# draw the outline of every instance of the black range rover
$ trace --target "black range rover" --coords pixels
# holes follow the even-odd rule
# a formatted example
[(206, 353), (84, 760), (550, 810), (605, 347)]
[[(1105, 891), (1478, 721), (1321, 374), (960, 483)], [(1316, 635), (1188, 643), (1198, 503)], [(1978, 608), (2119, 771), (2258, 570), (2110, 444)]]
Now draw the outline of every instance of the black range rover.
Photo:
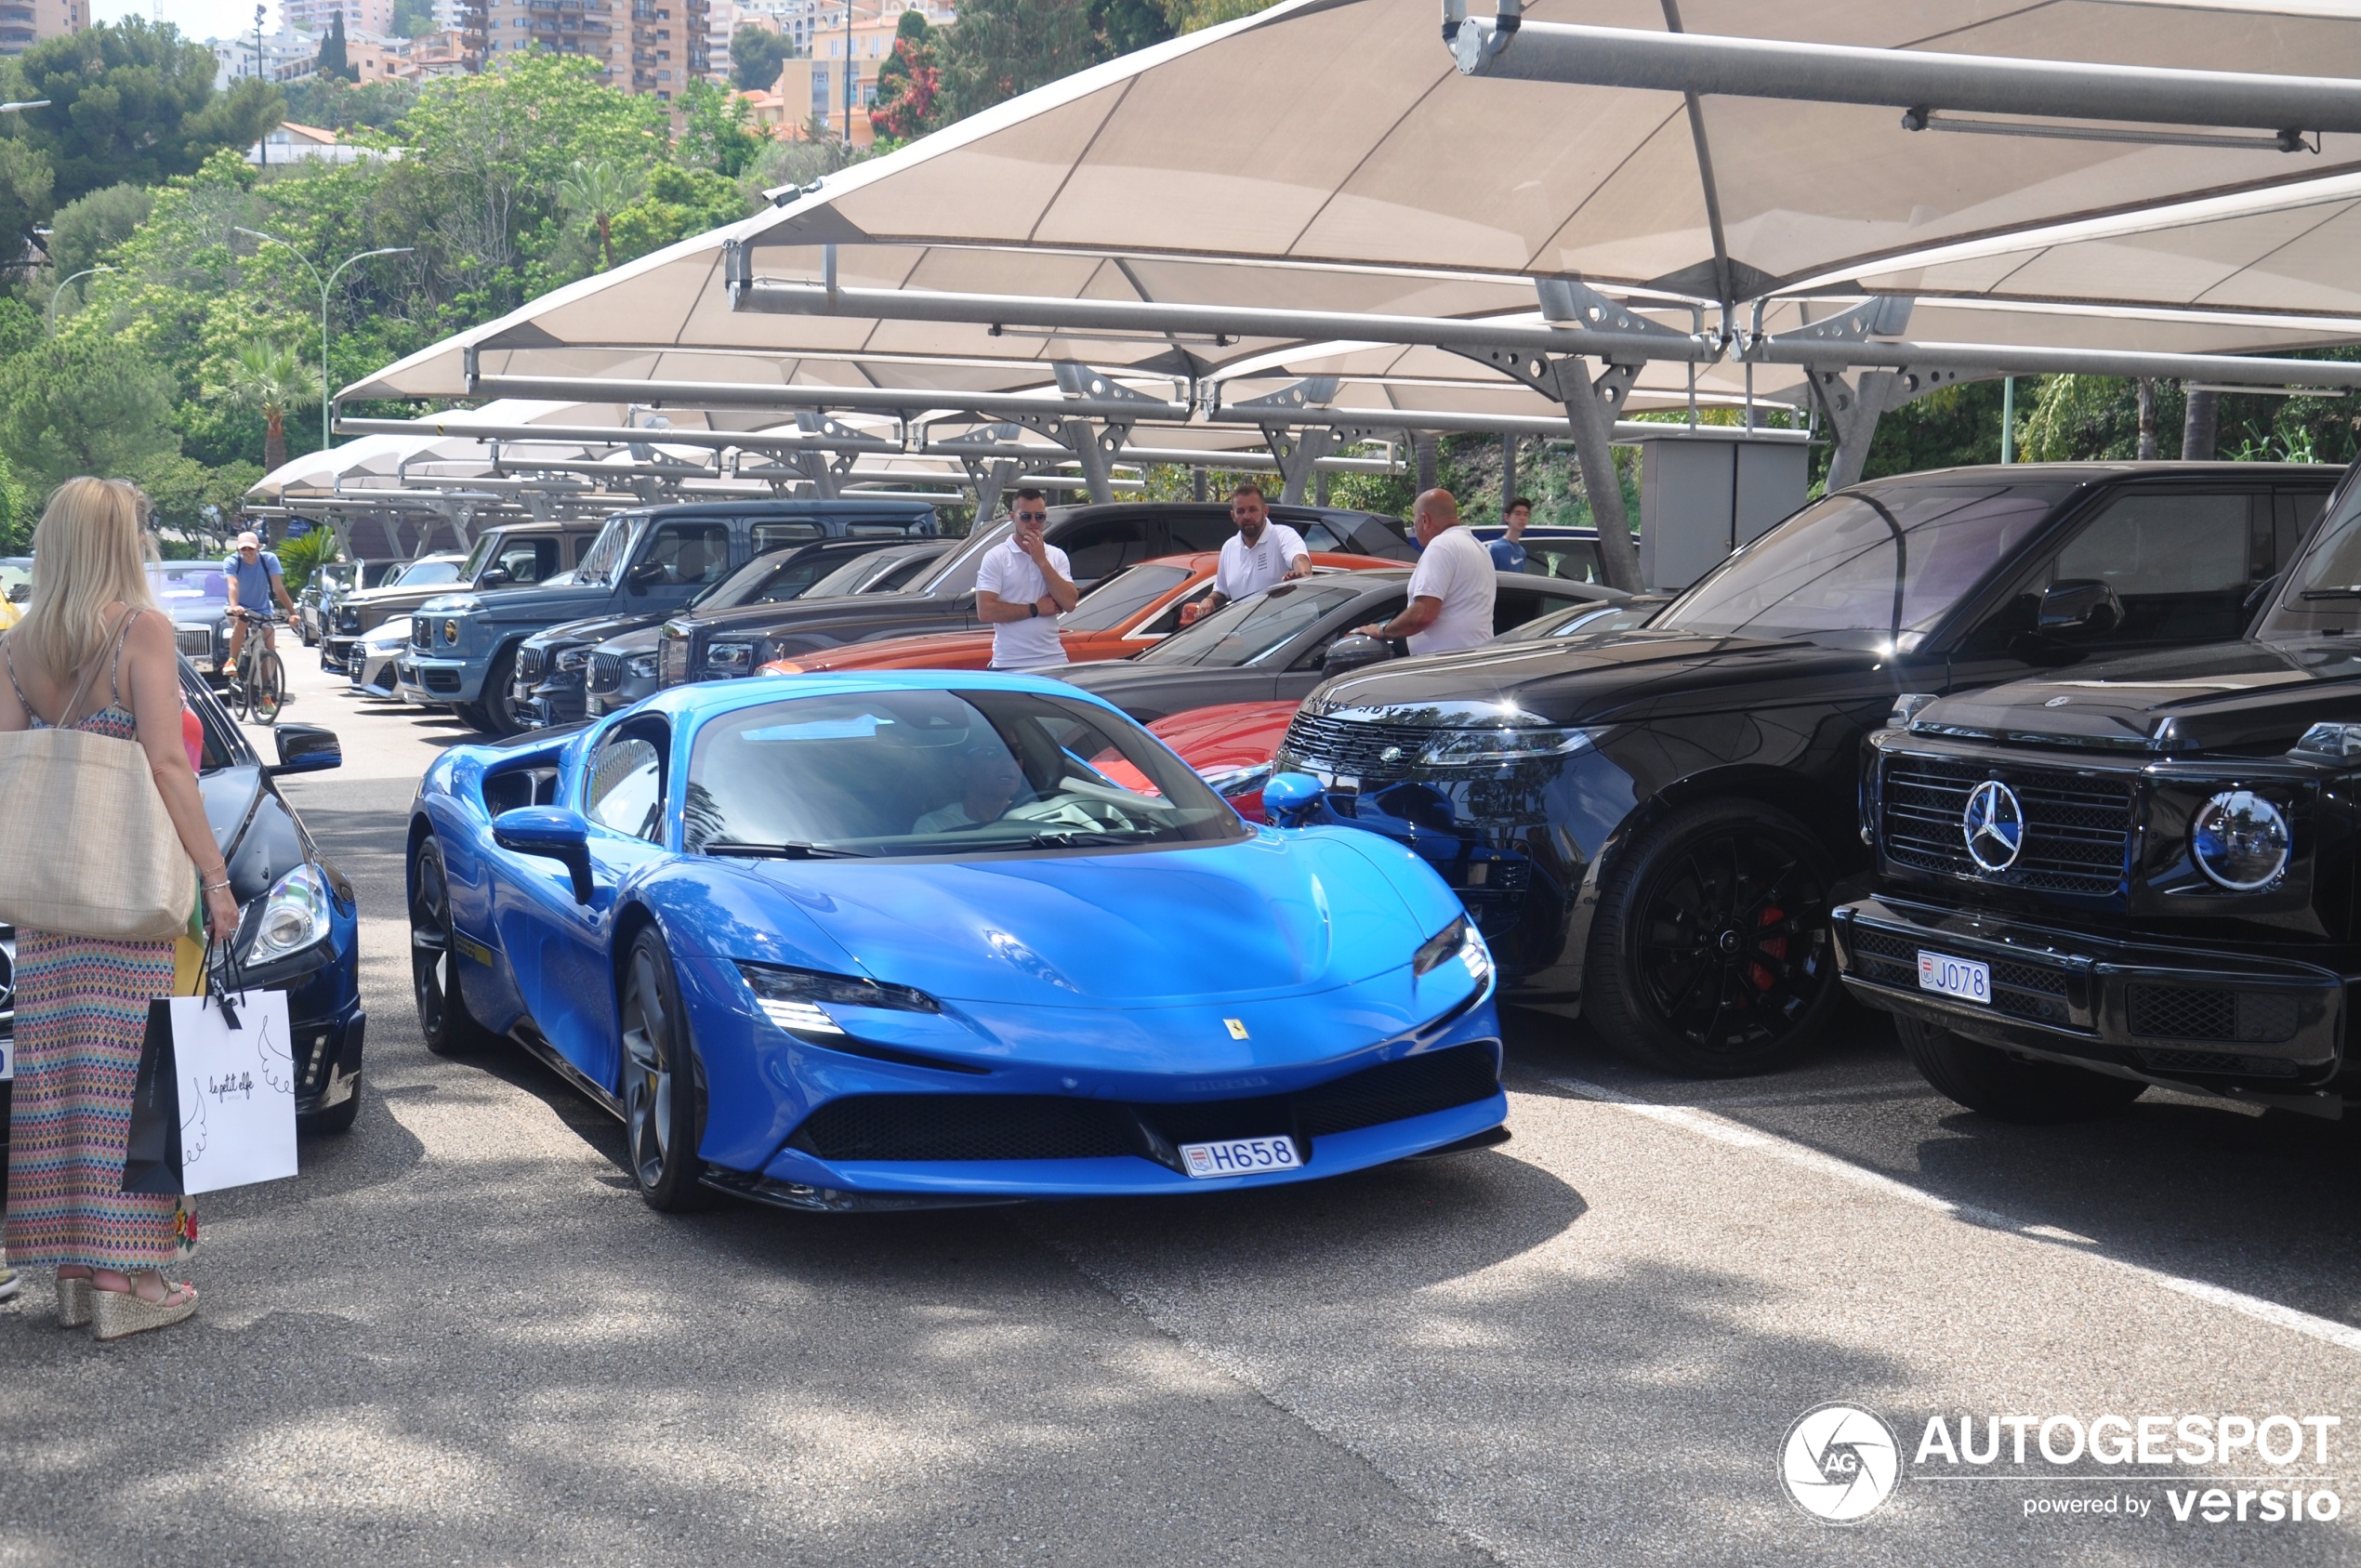
[(1306, 702), (1274, 761), (1324, 785), (1313, 818), (1378, 831), (1420, 853), (1457, 889), (1495, 950), (1507, 999), (1591, 1021), (1603, 1041), (1654, 1067), (1688, 1075), (1723, 1075), (1777, 1067), (1812, 1042), (1840, 997), (1829, 925), (1840, 877), (1867, 869), (1856, 809), (1860, 747), (1905, 692), (1962, 692), (2101, 659), (2238, 637), (2259, 589), (2292, 553), (2341, 470), (2307, 466), (2091, 464), (1963, 468), (1870, 481), (1814, 504), (1733, 556), (1638, 630), (1380, 665), (1324, 682)]
[(1932, 702), (1906, 696), (1867, 751), (1863, 785), (1865, 832), (1878, 850), (1878, 895), (1836, 911), (1840, 964), (1855, 995), (1897, 1016), (1906, 1047), (1934, 1087), (1963, 1105), (2011, 1120), (2055, 1121), (2105, 1113), (2158, 1083), (2334, 1116), (2356, 1089), (2348, 1052), (2352, 987), (2361, 977), (2356, 847), (2361, 847), (2361, 486), (2349, 486), (2246, 640), (2149, 656)]

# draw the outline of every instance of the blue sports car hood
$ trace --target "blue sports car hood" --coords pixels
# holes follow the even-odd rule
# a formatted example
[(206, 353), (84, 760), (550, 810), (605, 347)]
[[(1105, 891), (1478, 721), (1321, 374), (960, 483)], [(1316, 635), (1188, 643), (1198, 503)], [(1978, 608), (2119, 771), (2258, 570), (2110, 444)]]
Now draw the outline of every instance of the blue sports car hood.
[(1418, 946), (1457, 915), (1457, 903), (1435, 878), (1431, 908), (1413, 909), (1423, 889), (1371, 857), (1402, 853), (1379, 842), (1361, 847), (1343, 830), (1285, 835), (1267, 830), (1244, 842), (1186, 850), (1015, 857), (963, 863), (761, 863), (755, 873), (776, 883), (871, 976), (953, 1001), (1054, 1008), (1199, 1006), (1334, 990), (1405, 966)]

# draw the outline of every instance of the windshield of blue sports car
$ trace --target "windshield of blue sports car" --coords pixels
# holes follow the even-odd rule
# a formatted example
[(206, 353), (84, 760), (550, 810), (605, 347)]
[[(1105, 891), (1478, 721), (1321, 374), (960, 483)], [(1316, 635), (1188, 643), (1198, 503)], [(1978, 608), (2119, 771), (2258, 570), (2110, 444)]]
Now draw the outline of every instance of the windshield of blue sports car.
[(2006, 483), (1946, 480), (1891, 482), (1845, 491), (1806, 507), (1725, 561), (1648, 623), (1651, 631), (1770, 639), (1795, 639), (1853, 646), (1888, 645), (1908, 652), (1959, 600), (2002, 562), (2075, 487), (2072, 481)]
[(717, 716), (699, 731), (691, 762), (683, 817), (684, 847), (692, 852), (804, 859), (999, 856), (1062, 850), (1229, 841), (1250, 833), (1235, 813), (1165, 746), (1130, 720), (1087, 702), (1027, 692), (896, 690), (800, 697)]

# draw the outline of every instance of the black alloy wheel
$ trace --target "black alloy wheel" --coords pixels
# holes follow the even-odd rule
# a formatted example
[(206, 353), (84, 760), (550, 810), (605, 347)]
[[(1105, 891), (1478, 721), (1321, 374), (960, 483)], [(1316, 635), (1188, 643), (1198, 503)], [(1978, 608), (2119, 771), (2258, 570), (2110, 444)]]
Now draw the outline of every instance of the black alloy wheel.
[(440, 1056), (459, 1057), (476, 1053), (496, 1038), (474, 1019), (465, 1002), (458, 973), (456, 936), (444, 863), (439, 841), (430, 836), (422, 841), (414, 857), (410, 917), (414, 989), (421, 1030), (428, 1048)]
[(1834, 860), (1806, 825), (1777, 809), (1742, 800), (1721, 800), (1683, 808), (1634, 836), (1603, 886), (1585, 971), (1585, 1013), (1604, 1043), (1643, 1065), (1685, 1077), (1726, 1077), (1770, 1071), (1788, 1064), (1812, 1045), (1839, 1003), (1840, 992), (1828, 920)]
[(2052, 1125), (2093, 1120), (2120, 1113), (2145, 1091), (2143, 1083), (2019, 1056), (1917, 1019), (1896, 1017), (1896, 1029), (1907, 1055), (1933, 1087), (1960, 1105), (2002, 1121), (2031, 1125)]
[(673, 970), (661, 933), (651, 926), (639, 933), (628, 953), (621, 991), (622, 1093), (629, 1166), (645, 1201), (659, 1211), (679, 1212), (705, 1206), (708, 1196), (699, 1183), (704, 1167), (695, 1152), (702, 1134), (704, 1094)]
[(519, 733), (525, 728), (514, 706), (513, 683), (517, 649), (513, 643), (497, 652), (487, 671), (481, 695), (478, 703), (461, 705), (457, 710), (464, 720), (481, 732), (502, 740)]

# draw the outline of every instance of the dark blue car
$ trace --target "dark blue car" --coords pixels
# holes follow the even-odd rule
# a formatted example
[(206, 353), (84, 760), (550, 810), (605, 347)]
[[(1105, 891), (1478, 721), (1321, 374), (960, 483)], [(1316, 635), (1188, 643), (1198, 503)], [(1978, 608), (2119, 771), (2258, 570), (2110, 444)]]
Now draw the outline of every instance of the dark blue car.
[(1457, 900), (1415, 855), (1363, 832), (1250, 827), (1154, 738), (1111, 706), (1051, 679), (983, 674), (884, 672), (758, 679), (676, 689), (570, 736), (445, 751), (424, 776), (410, 826), (409, 886), (416, 1002), (429, 1046), (453, 1054), (509, 1035), (627, 1122), (631, 1166), (649, 1202), (677, 1209), (714, 1189), (792, 1208), (835, 1210), (1098, 1194), (1155, 1194), (1301, 1180), (1506, 1138), (1490, 956)]

